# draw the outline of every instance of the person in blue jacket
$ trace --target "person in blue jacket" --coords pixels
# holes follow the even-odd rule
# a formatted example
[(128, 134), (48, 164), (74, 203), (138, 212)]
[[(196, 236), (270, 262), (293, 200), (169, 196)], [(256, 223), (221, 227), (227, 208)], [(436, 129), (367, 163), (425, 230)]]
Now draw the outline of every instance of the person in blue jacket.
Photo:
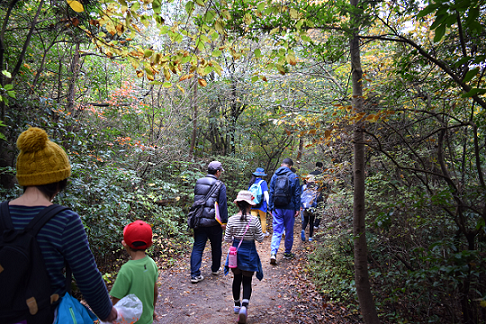
[[(269, 208), (273, 216), (273, 234), (271, 244), (271, 254), (270, 263), (276, 266), (276, 258), (283, 232), (285, 229), (285, 247), (284, 258), (291, 258), (294, 256), (291, 252), (293, 244), (293, 233), (295, 218), (299, 215), (300, 209), (301, 186), (297, 175), (290, 170), (293, 165), (293, 161), (289, 158), (285, 158), (282, 162), (281, 167), (277, 169), (271, 179), (270, 184), (269, 197), (270, 195)], [(283, 193), (287, 198), (282, 197)]]
[(261, 178), (267, 176), (265, 173), (263, 168), (256, 168), (256, 171), (253, 173), (249, 183), (249, 190), (254, 183), (258, 184), (261, 188), (262, 196), (263, 194), (261, 203), (254, 206), (252, 206), (251, 213), (253, 215), (260, 218), (260, 221), (263, 233), (265, 237), (269, 235), (267, 231), (267, 225), (266, 220), (267, 212), (267, 208), (269, 201), (268, 185), (266, 181)]

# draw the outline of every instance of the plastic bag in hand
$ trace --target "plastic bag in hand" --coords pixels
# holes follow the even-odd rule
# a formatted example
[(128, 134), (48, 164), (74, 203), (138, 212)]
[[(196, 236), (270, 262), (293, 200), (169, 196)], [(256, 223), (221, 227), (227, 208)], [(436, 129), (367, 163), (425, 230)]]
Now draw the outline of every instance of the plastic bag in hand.
[[(118, 301), (114, 306), (117, 311), (118, 315), (116, 320), (111, 323), (115, 324), (132, 324), (138, 321), (142, 315), (143, 309), (143, 305), (140, 299), (134, 294), (129, 294)], [(108, 324), (111, 322), (102, 322), (99, 324)]]

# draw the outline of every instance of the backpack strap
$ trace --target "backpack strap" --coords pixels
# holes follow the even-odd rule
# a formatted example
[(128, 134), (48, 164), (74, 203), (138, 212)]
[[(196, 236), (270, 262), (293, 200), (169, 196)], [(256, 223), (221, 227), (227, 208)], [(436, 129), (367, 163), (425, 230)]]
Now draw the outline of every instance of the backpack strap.
[(34, 218), (24, 229), (25, 233), (30, 231), (33, 236), (36, 236), (42, 227), (54, 216), (62, 211), (69, 209), (70, 208), (60, 205), (54, 204), (45, 208), (37, 214)]
[(5, 201), (0, 204), (0, 232), (6, 231), (6, 230), (14, 228), (11, 219), (9, 211), (9, 207), (8, 205), (9, 201)]

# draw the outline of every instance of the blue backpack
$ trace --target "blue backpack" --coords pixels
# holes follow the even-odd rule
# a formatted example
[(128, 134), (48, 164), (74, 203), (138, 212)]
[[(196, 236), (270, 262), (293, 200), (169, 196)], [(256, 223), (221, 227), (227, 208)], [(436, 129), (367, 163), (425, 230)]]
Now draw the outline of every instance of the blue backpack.
[(304, 209), (312, 208), (317, 206), (317, 198), (319, 193), (316, 187), (308, 187), (306, 184), (305, 187), (302, 192), (301, 197), (301, 204)]
[(261, 180), (261, 181), (257, 183), (253, 183), (250, 187), (249, 190), (252, 194), (254, 198), (253, 201), (256, 205), (260, 205), (263, 201), (263, 192), (261, 187), (261, 183), (265, 180)]

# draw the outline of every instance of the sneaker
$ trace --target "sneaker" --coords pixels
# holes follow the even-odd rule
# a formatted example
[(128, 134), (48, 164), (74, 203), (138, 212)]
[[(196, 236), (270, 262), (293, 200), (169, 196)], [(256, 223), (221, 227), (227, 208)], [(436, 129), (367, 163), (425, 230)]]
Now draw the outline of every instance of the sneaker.
[(212, 275), (216, 276), (220, 274), (221, 272), (221, 268), (220, 268), (216, 271), (212, 271)]
[(318, 230), (319, 228), (319, 226), (314, 226), (314, 230)]
[(284, 253), (284, 257), (285, 259), (289, 259), (294, 258), (295, 254), (290, 252), (286, 253), (288, 252)]
[(264, 235), (262, 236), (267, 237), (271, 235), (267, 232), (262, 234)]
[(204, 278), (202, 275), (197, 276), (191, 277), (191, 282), (193, 283), (197, 283), (205, 279)]
[(270, 264), (275, 265), (277, 264), (276, 259), (276, 254), (271, 254), (270, 263)]
[(304, 243), (306, 241), (305, 230), (302, 230), (301, 233), (301, 239)]
[(309, 237), (309, 242), (312, 242), (313, 240), (313, 238), (311, 237)]
[(244, 306), (243, 305), (240, 309), (238, 319), (238, 323), (247, 323), (247, 308)]
[(240, 310), (241, 307), (239, 306), (234, 306), (234, 314), (239, 314)]

